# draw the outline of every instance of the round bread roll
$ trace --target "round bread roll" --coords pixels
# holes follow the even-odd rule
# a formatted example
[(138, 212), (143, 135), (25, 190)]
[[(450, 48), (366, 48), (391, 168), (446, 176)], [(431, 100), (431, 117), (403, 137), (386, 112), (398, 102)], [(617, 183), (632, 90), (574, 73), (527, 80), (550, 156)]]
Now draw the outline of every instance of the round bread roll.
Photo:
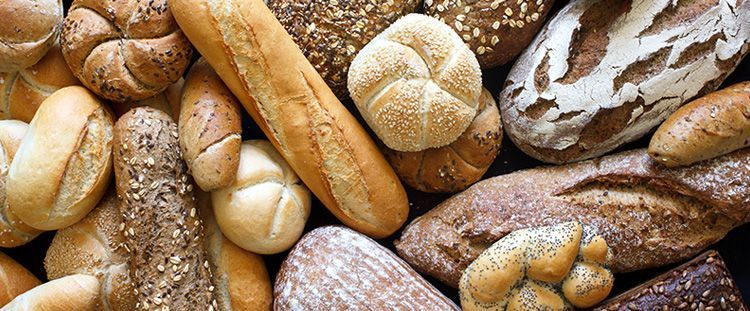
[(81, 220), (98, 202), (105, 192), (110, 181), (112, 173), (112, 156), (113, 120), (110, 112), (92, 93), (80, 86), (71, 86), (56, 91), (41, 104), (29, 127), (28, 131), (21, 143), (9, 170), (7, 195), (11, 211), (27, 224), (39, 230), (54, 230), (69, 226)]
[(63, 6), (61, 0), (3, 0), (0, 4), (0, 45), (0, 72), (15, 72), (31, 66), (39, 61), (55, 43), (60, 29), (60, 25), (63, 18)]
[(349, 66), (357, 53), (372, 39), (396, 20), (404, 15), (415, 11), (421, 1), (413, 0), (364, 0), (330, 1), (297, 0), (293, 1), (281, 0), (266, 0), (267, 4), (310, 62), (321, 75), (327, 84), (339, 98), (347, 96), (346, 83)]
[(141, 100), (158, 94), (180, 78), (189, 64), (192, 53), (192, 47), (177, 25), (167, 5), (167, 0), (134, 1), (85, 0), (74, 0), (64, 21), (61, 36), (62, 51), (68, 64), (76, 77), (88, 88), (100, 96), (116, 102), (124, 102)]
[(55, 44), (39, 62), (28, 68), (13, 72), (5, 73), (0, 72), (0, 89), (6, 90), (0, 94), (0, 119), (13, 119), (30, 122), (42, 101), (55, 91), (66, 86), (79, 85), (79, 81), (75, 78), (65, 62), (59, 45)]
[(1, 252), (0, 253), (0, 288), (3, 288), (0, 292), (0, 306), (6, 305), (17, 296), (37, 286), (41, 283), (33, 274), (13, 259)]
[(224, 235), (234, 243), (246, 250), (261, 254), (275, 254), (288, 249), (300, 238), (309, 215), (311, 200), (309, 191), (286, 162), (269, 142), (264, 140), (252, 140), (241, 143), (240, 162), (236, 177), (231, 186), (211, 192), (216, 219)]
[(565, 310), (574, 308), (590, 308), (607, 297), (613, 286), (613, 274), (605, 267), (612, 255), (606, 242), (590, 228), (577, 222), (569, 222), (552, 226), (532, 228), (515, 231), (501, 239), (486, 250), (464, 271), (459, 284), (462, 310)]
[(421, 14), (409, 14), (396, 22), (365, 46), (355, 58), (350, 69), (348, 83), (350, 94), (366, 122), (388, 147), (397, 151), (412, 152), (445, 146), (455, 141), (468, 127), (475, 116), (482, 87), (481, 72), (475, 56), (450, 27), (435, 19)]
[(3, 307), (0, 311), (67, 311), (71, 310), (82, 311), (92, 311), (96, 310), (97, 302), (99, 295), (99, 281), (93, 276), (77, 274), (69, 276), (42, 284), (32, 289), (17, 297)]
[(437, 148), (433, 148), (418, 152), (400, 152), (386, 148), (384, 153), (398, 175), (406, 184), (420, 191), (432, 193), (451, 193), (461, 191), (481, 179), (495, 159), (501, 147), (502, 139), (502, 126), (497, 105), (488, 90), (483, 89), (479, 105), (479, 112), (467, 130), (454, 142), (447, 146)]
[(81, 221), (69, 227), (59, 230), (56, 234), (47, 252), (44, 263), (48, 278), (52, 280), (75, 274), (83, 274), (95, 276), (101, 284), (100, 295), (97, 305), (97, 310), (130, 310), (136, 303), (135, 297), (127, 265), (129, 253), (124, 244), (125, 239), (121, 225), (123, 220), (117, 206), (118, 200), (114, 191), (110, 190), (95, 209)]
[(424, 5), (424, 13), (440, 20), (455, 30), (475, 54), (482, 68), (490, 68), (504, 64), (512, 60), (526, 48), (544, 23), (545, 18), (552, 7), (554, 0), (521, 0), (515, 1), (493, 0), (464, 1), (458, 0), (425, 0)]
[(176, 83), (170, 85), (162, 92), (156, 95), (143, 100), (120, 103), (115, 104), (111, 106), (117, 118), (119, 118), (130, 110), (137, 107), (150, 107), (164, 112), (171, 116), (175, 120), (179, 120), (180, 108), (180, 98), (184, 83), (184, 79), (180, 78)]

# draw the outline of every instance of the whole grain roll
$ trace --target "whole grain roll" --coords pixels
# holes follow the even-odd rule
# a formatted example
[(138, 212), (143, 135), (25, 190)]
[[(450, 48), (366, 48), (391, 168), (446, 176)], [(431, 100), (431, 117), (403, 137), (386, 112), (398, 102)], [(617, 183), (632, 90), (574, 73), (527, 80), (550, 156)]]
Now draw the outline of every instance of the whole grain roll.
[(399, 18), (409, 13), (414, 12), (421, 1), (415, 0), (357, 0), (333, 1), (295, 0), (291, 1), (279, 0), (266, 0), (268, 6), (297, 44), (310, 62), (321, 75), (327, 84), (340, 99), (346, 97), (348, 93), (346, 84), (348, 69), (356, 54), (372, 39)]
[(40, 310), (49, 311), (67, 311), (71, 310), (84, 311), (92, 311), (96, 310), (96, 304), (99, 297), (99, 291), (100, 285), (98, 280), (93, 276), (77, 274), (48, 282), (34, 288), (17, 297), (0, 309), (0, 311), (36, 311)]
[(1, 252), (0, 253), (0, 288), (3, 288), (0, 292), (0, 307), (7, 304), (16, 297), (37, 286), (41, 283), (32, 273), (8, 256)]
[(63, 6), (61, 0), (4, 0), (0, 5), (0, 55), (0, 72), (15, 72), (31, 66), (38, 62), (47, 52), (57, 40), (63, 15)]
[(55, 230), (74, 224), (86, 216), (96, 205), (105, 192), (111, 179), (112, 163), (113, 120), (110, 112), (92, 93), (80, 86), (71, 86), (59, 90), (43, 101), (32, 121), (27, 132), (18, 149), (9, 170), (7, 195), (11, 211), (28, 225), (40, 230)]
[(180, 78), (189, 64), (192, 53), (192, 47), (177, 25), (165, 0), (137, 1), (74, 0), (64, 21), (61, 36), (62, 50), (68, 65), (78, 79), (88, 88), (101, 97), (117, 102), (124, 102), (141, 100), (158, 94)]
[(420, 14), (409, 14), (394, 23), (364, 47), (352, 62), (347, 85), (351, 96), (365, 120), (386, 146), (397, 151), (412, 152), (445, 146), (455, 141), (468, 127), (475, 116), (482, 87), (481, 72), (475, 56), (451, 28), (436, 19)]
[(150, 107), (164, 112), (171, 116), (176, 122), (179, 118), (180, 112), (180, 98), (185, 80), (181, 78), (178, 81), (170, 85), (162, 92), (149, 98), (137, 101), (133, 101), (122, 103), (116, 103), (111, 106), (117, 118), (119, 118), (130, 110), (136, 107)]

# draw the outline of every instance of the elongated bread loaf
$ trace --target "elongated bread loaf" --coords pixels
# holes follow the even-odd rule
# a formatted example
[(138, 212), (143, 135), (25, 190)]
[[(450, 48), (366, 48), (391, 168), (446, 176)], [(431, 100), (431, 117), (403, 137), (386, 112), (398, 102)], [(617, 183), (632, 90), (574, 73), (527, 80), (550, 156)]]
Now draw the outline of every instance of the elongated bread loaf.
[(364, 129), (342, 105), (270, 11), (261, 0), (169, 0), (169, 7), (184, 33), (212, 66), (301, 179), (333, 214), (345, 224), (373, 237), (380, 238), (390, 235), (400, 227), (408, 216), (408, 201), (404, 190), (397, 177)]
[(92, 311), (96, 310), (100, 284), (97, 278), (88, 275), (76, 274), (42, 284), (32, 289), (17, 297), (3, 307), (0, 311), (67, 311), (71, 310), (82, 311)]
[(0, 306), (5, 305), (16, 297), (40, 284), (40, 281), (29, 271), (20, 264), (8, 256), (1, 252), (0, 253), (0, 290)]
[(531, 169), (484, 180), (444, 202), (409, 225), (395, 244), (401, 256), (419, 270), (436, 277), (450, 285), (456, 286), (462, 271), (487, 247), (509, 233), (522, 228), (550, 225), (576, 220), (594, 228), (606, 241), (613, 251), (611, 266), (613, 272), (623, 272), (664, 265), (692, 257), (707, 246), (723, 238), (729, 230), (750, 220), (750, 149), (745, 149), (688, 167), (669, 170), (652, 160), (644, 148), (572, 165)]
[(7, 194), (7, 180), (10, 166), (13, 158), (28, 128), (28, 124), (21, 121), (13, 120), (2, 120), (0, 123), (0, 247), (16, 247), (27, 243), (32, 240), (42, 232), (29, 226), (19, 219), (10, 209)]

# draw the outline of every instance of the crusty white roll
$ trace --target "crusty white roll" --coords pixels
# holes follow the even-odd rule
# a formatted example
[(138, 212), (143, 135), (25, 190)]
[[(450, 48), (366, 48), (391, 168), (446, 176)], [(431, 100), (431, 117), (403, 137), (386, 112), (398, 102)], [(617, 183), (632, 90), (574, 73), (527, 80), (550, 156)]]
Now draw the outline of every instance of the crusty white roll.
[(63, 6), (61, 0), (3, 0), (0, 4), (0, 50), (0, 72), (14, 72), (31, 66), (39, 61), (55, 43), (58, 37), (63, 17)]
[(311, 199), (309, 191), (281, 156), (267, 140), (252, 140), (243, 142), (240, 153), (240, 162), (236, 177), (231, 185), (213, 192), (212, 197), (215, 215), (221, 230), (228, 239), (244, 249), (261, 254), (274, 254), (288, 249), (300, 238), (310, 212)]
[(186, 79), (181, 98), (181, 110), (178, 124), (179, 128), (180, 146), (185, 160), (197, 185), (204, 191), (211, 191), (228, 186), (233, 182), (239, 165), (239, 156), (242, 130), (239, 103), (207, 62), (202, 57), (191, 68)]
[(180, 98), (185, 79), (180, 78), (177, 82), (170, 85), (163, 92), (143, 100), (113, 104), (111, 106), (117, 118), (123, 115), (135, 107), (151, 107), (163, 111), (172, 117), (175, 121), (179, 119), (180, 109)]
[(94, 276), (76, 274), (42, 284), (28, 291), (14, 299), (0, 310), (3, 311), (67, 311), (71, 310), (82, 311), (92, 311), (96, 310), (96, 303), (98, 299), (100, 283)]
[(69, 226), (81, 220), (90, 210), (94, 208), (106, 190), (111, 178), (112, 165), (113, 120), (110, 111), (90, 92), (81, 86), (72, 86), (58, 90), (44, 101), (35, 115), (10, 167), (7, 193), (10, 210), (27, 224), (41, 230), (54, 230)]
[(17, 296), (41, 284), (39, 280), (29, 271), (13, 259), (1, 252), (0, 253), (0, 306), (6, 305)]
[(453, 142), (468, 128), (476, 113), (482, 86), (481, 71), (476, 57), (450, 27), (434, 18), (419, 14), (409, 14), (394, 23), (364, 47), (354, 59), (349, 70), (348, 86), (351, 96), (362, 116), (373, 130), (388, 147), (397, 151), (412, 152), (445, 146)]

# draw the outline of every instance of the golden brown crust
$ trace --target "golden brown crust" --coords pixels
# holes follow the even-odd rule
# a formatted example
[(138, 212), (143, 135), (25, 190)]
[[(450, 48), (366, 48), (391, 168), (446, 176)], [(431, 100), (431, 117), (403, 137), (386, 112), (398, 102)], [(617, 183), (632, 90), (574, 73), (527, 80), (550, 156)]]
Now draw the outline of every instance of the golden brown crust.
[(66, 311), (70, 310), (91, 311), (96, 310), (97, 302), (99, 298), (99, 291), (100, 283), (95, 277), (87, 275), (77, 274), (51, 281), (35, 287), (19, 296), (14, 299), (2, 308), (3, 311), (35, 311), (39, 310), (52, 311)]
[(42, 232), (27, 225), (18, 218), (14, 213), (10, 211), (7, 193), (7, 177), (12, 160), (28, 128), (27, 124), (21, 121), (13, 120), (2, 120), (0, 123), (0, 247), (16, 247), (28, 243)]
[(1, 252), (0, 253), (0, 290), (0, 306), (3, 306), (7, 304), (16, 297), (42, 283), (32, 274), (32, 273), (8, 256)]
[(163, 111), (172, 117), (175, 121), (179, 120), (180, 110), (180, 99), (184, 83), (184, 79), (180, 78), (177, 82), (167, 87), (163, 92), (143, 100), (120, 103), (112, 105), (113, 110), (118, 119), (119, 118), (130, 110), (136, 107), (151, 107)]
[(0, 7), (0, 48), (0, 72), (15, 72), (31, 66), (38, 62), (47, 52), (57, 40), (63, 15), (63, 6), (61, 0), (5, 0)]

